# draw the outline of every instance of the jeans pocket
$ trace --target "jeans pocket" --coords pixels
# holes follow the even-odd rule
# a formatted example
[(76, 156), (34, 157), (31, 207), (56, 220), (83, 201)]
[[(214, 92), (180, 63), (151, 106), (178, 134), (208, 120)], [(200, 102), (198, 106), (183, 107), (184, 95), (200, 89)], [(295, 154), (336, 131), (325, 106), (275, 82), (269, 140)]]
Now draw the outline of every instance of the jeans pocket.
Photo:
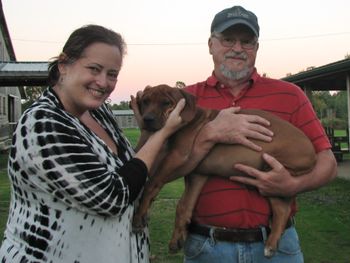
[(295, 228), (293, 227), (289, 227), (291, 228), (286, 229), (281, 238), (278, 245), (278, 252), (289, 255), (295, 255), (301, 253), (301, 249), (299, 239)]
[(199, 235), (194, 234), (190, 234), (187, 238), (185, 242), (184, 249), (184, 256), (185, 254), (186, 258), (191, 259), (197, 257), (202, 251), (205, 246), (205, 244), (209, 242), (209, 238)]

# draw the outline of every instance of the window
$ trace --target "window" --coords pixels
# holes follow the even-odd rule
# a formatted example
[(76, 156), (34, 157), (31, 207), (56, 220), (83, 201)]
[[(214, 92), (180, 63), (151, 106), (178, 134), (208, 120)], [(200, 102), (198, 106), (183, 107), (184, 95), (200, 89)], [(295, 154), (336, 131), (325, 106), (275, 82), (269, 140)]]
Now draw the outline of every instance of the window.
[(6, 104), (5, 97), (1, 95), (0, 96), (0, 115), (5, 115), (6, 113), (6, 107), (5, 102)]
[(4, 96), (2, 96), (2, 106), (1, 104), (2, 108), (2, 115), (6, 115), (6, 97)]

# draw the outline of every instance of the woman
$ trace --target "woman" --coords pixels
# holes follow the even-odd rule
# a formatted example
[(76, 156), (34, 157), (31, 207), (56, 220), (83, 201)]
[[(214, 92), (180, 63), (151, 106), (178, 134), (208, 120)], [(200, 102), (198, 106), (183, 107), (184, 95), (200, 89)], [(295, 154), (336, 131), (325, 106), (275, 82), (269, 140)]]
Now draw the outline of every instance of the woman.
[(129, 143), (120, 130), (105, 102), (115, 87), (125, 51), (125, 43), (119, 34), (98, 25), (89, 25), (78, 29), (72, 33), (65, 45), (62, 52), (49, 66), (49, 77), (50, 87), (43, 93), (42, 97), (23, 114), (14, 133), (8, 166), (8, 171), (12, 185), (10, 211), (4, 240), (0, 252), (0, 262), (48, 262), (59, 263), (78, 262), (82, 263), (95, 262), (111, 263), (120, 262), (149, 262), (149, 240), (146, 232), (137, 234), (132, 233), (131, 224), (135, 201), (139, 195), (148, 173), (161, 146), (170, 134), (181, 126), (179, 114), (185, 103), (179, 103), (164, 128), (154, 134), (142, 148), (135, 154)]

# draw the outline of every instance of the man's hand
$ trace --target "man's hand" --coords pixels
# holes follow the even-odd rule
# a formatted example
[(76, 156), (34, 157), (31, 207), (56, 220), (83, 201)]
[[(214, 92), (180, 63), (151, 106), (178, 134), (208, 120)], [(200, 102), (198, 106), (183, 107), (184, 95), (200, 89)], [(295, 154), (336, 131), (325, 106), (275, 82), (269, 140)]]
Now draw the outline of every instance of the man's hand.
[(210, 135), (212, 141), (216, 143), (235, 144), (239, 144), (244, 145), (254, 150), (259, 151), (261, 150), (261, 147), (249, 140), (251, 139), (255, 139), (267, 142), (271, 142), (273, 134), (274, 133), (267, 128), (270, 124), (268, 120), (256, 115), (239, 114), (240, 107), (232, 107), (227, 109), (221, 110), (215, 119), (207, 124), (205, 128)]
[(233, 167), (245, 173), (251, 177), (238, 176), (234, 176), (230, 177), (230, 180), (241, 183), (251, 185), (257, 188), (262, 195), (267, 196), (284, 196), (289, 197), (293, 196), (297, 194), (296, 185), (296, 178), (298, 177), (293, 177), (285, 167), (273, 157), (265, 153), (264, 152), (263, 157), (266, 162), (271, 168), (271, 170), (267, 172), (264, 172), (248, 166), (241, 164), (237, 164)]

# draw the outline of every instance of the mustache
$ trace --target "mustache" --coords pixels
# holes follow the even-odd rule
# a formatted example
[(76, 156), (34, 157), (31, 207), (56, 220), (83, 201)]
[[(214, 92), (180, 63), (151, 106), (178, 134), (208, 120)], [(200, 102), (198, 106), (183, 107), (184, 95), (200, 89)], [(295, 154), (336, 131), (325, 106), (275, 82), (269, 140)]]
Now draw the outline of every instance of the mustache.
[(225, 60), (226, 59), (228, 58), (243, 59), (247, 59), (247, 55), (244, 53), (232, 51), (229, 52), (224, 55)]

